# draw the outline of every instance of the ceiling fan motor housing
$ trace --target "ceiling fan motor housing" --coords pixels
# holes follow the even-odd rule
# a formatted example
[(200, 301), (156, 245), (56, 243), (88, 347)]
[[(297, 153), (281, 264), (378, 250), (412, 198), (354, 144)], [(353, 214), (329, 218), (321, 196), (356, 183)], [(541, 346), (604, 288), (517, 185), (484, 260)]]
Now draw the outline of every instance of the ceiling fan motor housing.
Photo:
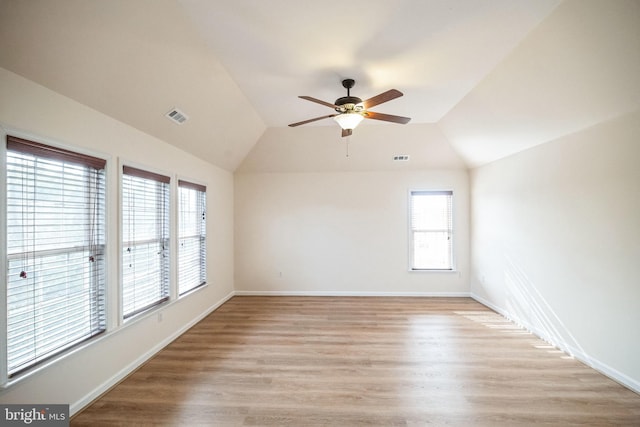
[(340, 113), (351, 112), (359, 112), (365, 108), (362, 104), (363, 100), (357, 97), (350, 96), (350, 89), (355, 85), (355, 81), (352, 79), (346, 79), (342, 81), (342, 86), (347, 89), (347, 96), (339, 98), (334, 102), (336, 106), (335, 110)]
[(343, 112), (351, 110), (358, 111), (362, 111), (364, 107), (362, 104), (363, 101), (360, 98), (351, 96), (342, 97), (337, 99), (334, 103), (337, 107), (335, 110), (338, 112)]

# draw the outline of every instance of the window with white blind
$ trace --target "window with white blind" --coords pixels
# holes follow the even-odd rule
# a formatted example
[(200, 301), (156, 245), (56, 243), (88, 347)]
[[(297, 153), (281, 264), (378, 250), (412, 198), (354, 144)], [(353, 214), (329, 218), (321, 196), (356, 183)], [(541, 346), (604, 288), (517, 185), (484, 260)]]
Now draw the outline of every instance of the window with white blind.
[(6, 314), (6, 375), (11, 378), (60, 353), (106, 330), (105, 296), (105, 160), (7, 135), (6, 168), (7, 229)]
[(410, 191), (410, 206), (411, 270), (453, 270), (453, 231), (452, 208), (453, 191)]
[(122, 317), (127, 319), (151, 308), (169, 299), (169, 266), (170, 262), (169, 239), (169, 177), (123, 165), (122, 188)]
[(179, 180), (178, 184), (179, 190), (179, 218), (178, 237), (179, 241), (178, 250), (178, 292), (182, 295), (206, 283), (206, 187), (201, 185)]

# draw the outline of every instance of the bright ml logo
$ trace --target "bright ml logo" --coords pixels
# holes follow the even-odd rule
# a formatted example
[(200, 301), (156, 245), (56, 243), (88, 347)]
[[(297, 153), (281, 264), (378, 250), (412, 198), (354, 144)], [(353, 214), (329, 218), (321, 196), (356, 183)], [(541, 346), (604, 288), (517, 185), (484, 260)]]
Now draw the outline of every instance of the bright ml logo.
[(0, 405), (0, 421), (2, 426), (30, 426), (53, 427), (69, 427), (69, 404), (31, 405), (10, 404), (8, 405)]

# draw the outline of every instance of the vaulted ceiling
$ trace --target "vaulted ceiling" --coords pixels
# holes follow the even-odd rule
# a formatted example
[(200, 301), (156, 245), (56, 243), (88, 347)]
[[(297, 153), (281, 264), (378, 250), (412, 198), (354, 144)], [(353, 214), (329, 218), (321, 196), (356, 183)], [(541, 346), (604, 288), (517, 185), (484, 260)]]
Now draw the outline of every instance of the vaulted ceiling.
[[(0, 66), (181, 148), (230, 171), (393, 170), (392, 154), (410, 154), (412, 168), (478, 166), (640, 108), (640, 2), (631, 0), (367, 0), (307, 2), (291, 0), (246, 0), (222, 1), (194, 0), (0, 0)], [(366, 120), (346, 142), (331, 119), (292, 129), (286, 124), (331, 113), (326, 107), (297, 98), (303, 94), (331, 102), (346, 94), (339, 82), (346, 77), (357, 81), (351, 93), (364, 99), (394, 87), (405, 95), (372, 110), (412, 117), (408, 126)], [(180, 126), (166, 119), (163, 115), (176, 106), (190, 118)]]

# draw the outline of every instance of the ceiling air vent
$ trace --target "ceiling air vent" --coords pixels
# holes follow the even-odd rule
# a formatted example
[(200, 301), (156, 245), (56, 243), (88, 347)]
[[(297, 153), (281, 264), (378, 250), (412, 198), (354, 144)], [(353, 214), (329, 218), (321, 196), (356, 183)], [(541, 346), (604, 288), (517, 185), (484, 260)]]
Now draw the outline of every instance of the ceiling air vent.
[(394, 161), (409, 161), (409, 155), (395, 155), (393, 158)]
[(165, 115), (168, 118), (178, 124), (181, 124), (185, 122), (188, 118), (186, 114), (179, 110), (174, 108)]

